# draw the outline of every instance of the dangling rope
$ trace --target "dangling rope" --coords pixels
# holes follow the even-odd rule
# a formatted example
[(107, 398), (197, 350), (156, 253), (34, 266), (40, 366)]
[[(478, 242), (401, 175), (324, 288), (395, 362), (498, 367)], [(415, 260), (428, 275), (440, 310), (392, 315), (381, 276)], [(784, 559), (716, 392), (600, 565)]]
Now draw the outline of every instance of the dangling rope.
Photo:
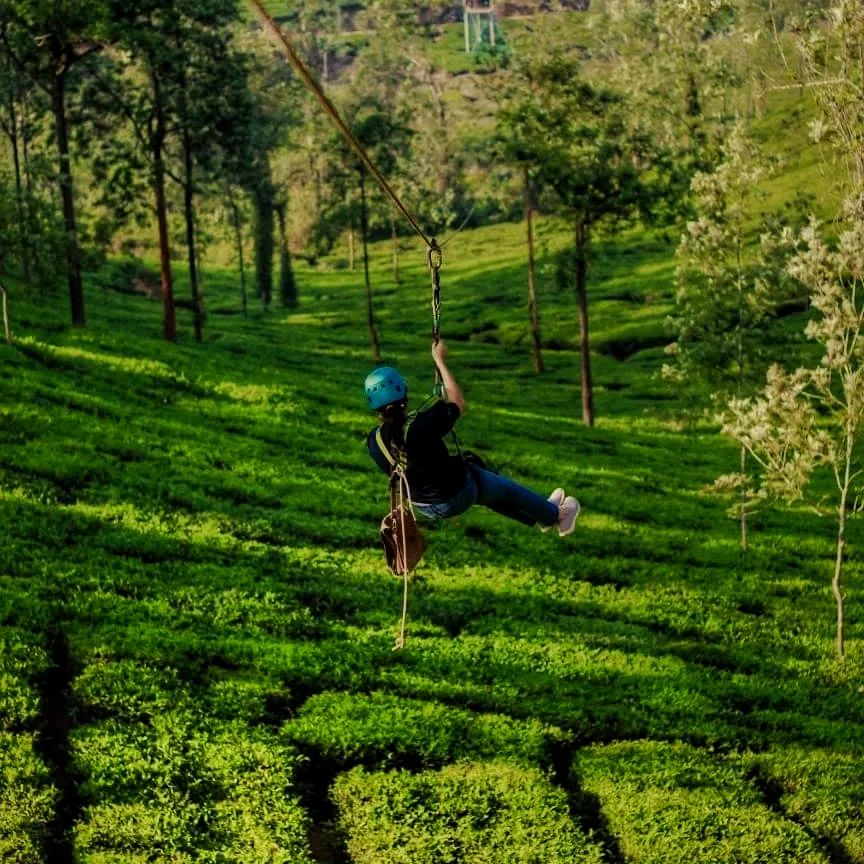
[[(411, 509), (412, 517), (414, 516), (410, 490), (404, 468), (398, 468), (394, 474), (398, 479), (398, 510), (401, 522), (399, 534), (401, 549), (397, 549), (397, 560), (401, 554), (401, 568), (403, 580), (403, 593), (402, 610), (399, 633), (396, 639), (393, 650), (402, 650), (406, 642), (406, 638), (408, 607), (408, 594), (410, 574), (408, 566), (407, 532), (405, 518), (405, 497), (404, 493), (407, 489), (407, 499), (408, 505)], [(393, 489), (391, 485), (391, 506), (393, 502)]]

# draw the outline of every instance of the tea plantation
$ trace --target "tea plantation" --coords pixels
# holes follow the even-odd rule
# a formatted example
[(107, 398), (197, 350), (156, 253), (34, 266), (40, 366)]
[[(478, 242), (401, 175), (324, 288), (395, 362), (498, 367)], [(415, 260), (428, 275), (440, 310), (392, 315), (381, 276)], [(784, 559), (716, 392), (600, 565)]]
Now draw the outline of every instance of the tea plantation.
[[(833, 525), (807, 510), (766, 511), (754, 521), (750, 552), (743, 554), (725, 501), (703, 491), (717, 476), (736, 468), (736, 449), (706, 423), (683, 419), (677, 395), (660, 379), (676, 239), (639, 233), (599, 245), (590, 287), (598, 423), (590, 430), (580, 423), (576, 302), (540, 274), (545, 374), (532, 373), (528, 341), (522, 227), (506, 225), (459, 233), (445, 250), (442, 329), (469, 408), (460, 424), (462, 441), (504, 472), (547, 494), (559, 483), (583, 502), (577, 531), (565, 540), (476, 509), (446, 524), (425, 524), (431, 547), (410, 590), (407, 646), (394, 652), (403, 588), (385, 567), (376, 529), (388, 505), (386, 481), (364, 452), (365, 433), (373, 423), (362, 399), (362, 380), (371, 367), (361, 277), (336, 257), (314, 268), (300, 266), (301, 307), (242, 316), (236, 274), (208, 268), (205, 343), (196, 345), (183, 312), (177, 345), (162, 341), (159, 302), (129, 293), (128, 269), (116, 264), (88, 281), (86, 330), (70, 331), (65, 297), (10, 295), (15, 345), (0, 344), (0, 852), (2, 861), (119, 864), (154, 862), (433, 864), (734, 864), (864, 862), (864, 598), (857, 522), (849, 543), (847, 659), (834, 657), (831, 585)], [(385, 246), (374, 251), (375, 303), (386, 361), (399, 365), (419, 401), (432, 386), (428, 284), (421, 250), (406, 240), (402, 285), (392, 283)], [(567, 235), (547, 223), (542, 236), (547, 260)]]

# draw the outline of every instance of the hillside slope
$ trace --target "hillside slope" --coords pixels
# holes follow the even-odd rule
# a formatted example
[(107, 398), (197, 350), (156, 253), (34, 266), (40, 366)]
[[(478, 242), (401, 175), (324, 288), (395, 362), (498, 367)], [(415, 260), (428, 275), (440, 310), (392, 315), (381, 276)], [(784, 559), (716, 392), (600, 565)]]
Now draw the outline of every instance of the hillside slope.
[[(681, 426), (657, 373), (671, 272), (669, 241), (639, 234), (601, 248), (592, 283), (598, 425), (589, 431), (578, 422), (575, 302), (541, 283), (547, 374), (534, 376), (527, 353), (521, 227), (503, 226), (456, 235), (443, 272), (443, 331), (469, 404), (461, 438), (502, 470), (543, 491), (563, 482), (585, 507), (576, 535), (562, 541), (477, 509), (447, 524), (427, 526), (431, 549), (410, 592), (408, 647), (393, 651), (402, 593), (376, 545), (377, 523), (386, 508), (386, 484), (363, 450), (371, 418), (363, 407), (361, 381), (370, 367), (359, 275), (337, 267), (301, 271), (302, 308), (241, 318), (234, 274), (210, 275), (206, 343), (160, 341), (159, 303), (90, 284), (87, 331), (69, 332), (61, 299), (11, 298), (17, 345), (0, 345), (0, 512), (5, 530), (0, 550), (2, 833), (4, 861), (177, 861), (532, 862), (864, 862), (862, 644), (857, 544), (851, 544), (848, 660), (844, 667), (831, 658), (830, 527), (804, 512), (764, 514), (757, 522), (751, 553), (742, 557), (724, 502), (700, 493), (736, 456), (710, 429)], [(391, 284), (385, 248), (375, 253), (376, 301), (386, 358), (404, 370), (418, 399), (430, 385), (428, 284), (419, 250), (411, 246), (404, 284)], [(564, 238), (549, 224), (543, 235), (551, 251)]]

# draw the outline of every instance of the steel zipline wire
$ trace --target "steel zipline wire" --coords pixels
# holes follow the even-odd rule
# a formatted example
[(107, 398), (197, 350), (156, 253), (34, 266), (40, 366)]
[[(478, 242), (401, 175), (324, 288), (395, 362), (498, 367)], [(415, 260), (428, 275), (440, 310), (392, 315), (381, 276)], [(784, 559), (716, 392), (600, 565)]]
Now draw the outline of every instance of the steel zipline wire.
[(336, 127), (412, 227), (415, 232), (424, 242), (431, 252), (441, 250), (434, 238), (428, 237), (382, 173), (373, 162), (364, 148), (317, 81), (309, 71), (280, 28), (263, 7), (261, 0), (249, 0), (250, 5), (267, 33), (284, 54), (298, 75), (307, 87), (315, 96)]
[[(249, 0), (250, 5), (265, 31), (285, 56), (306, 87), (311, 91), (343, 137), (408, 222), (414, 231), (426, 244), (428, 251), (428, 263), (432, 276), (432, 290), (433, 340), (437, 343), (440, 339), (440, 271), (443, 261), (442, 249), (435, 239), (427, 235), (383, 174), (374, 163), (362, 145), (297, 53), (283, 32), (266, 10), (260, 0)], [(436, 380), (441, 380), (436, 368)]]

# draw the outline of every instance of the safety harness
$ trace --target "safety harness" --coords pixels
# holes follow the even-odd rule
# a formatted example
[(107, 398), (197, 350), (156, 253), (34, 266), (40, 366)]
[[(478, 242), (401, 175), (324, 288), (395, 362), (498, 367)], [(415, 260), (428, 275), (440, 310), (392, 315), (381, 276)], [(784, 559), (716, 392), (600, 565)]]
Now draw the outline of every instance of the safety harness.
[[(381, 522), (379, 537), (384, 548), (388, 566), (395, 575), (403, 579), (403, 599), (400, 629), (393, 650), (401, 650), (405, 644), (407, 622), (408, 588), (410, 577), (426, 550), (427, 543), (416, 521), (407, 476), (407, 455), (405, 447), (395, 447), (395, 452), (385, 444), (380, 425), (375, 434), (376, 444), (390, 466), (390, 510)], [(404, 428), (405, 438), (416, 413), (409, 419)]]

